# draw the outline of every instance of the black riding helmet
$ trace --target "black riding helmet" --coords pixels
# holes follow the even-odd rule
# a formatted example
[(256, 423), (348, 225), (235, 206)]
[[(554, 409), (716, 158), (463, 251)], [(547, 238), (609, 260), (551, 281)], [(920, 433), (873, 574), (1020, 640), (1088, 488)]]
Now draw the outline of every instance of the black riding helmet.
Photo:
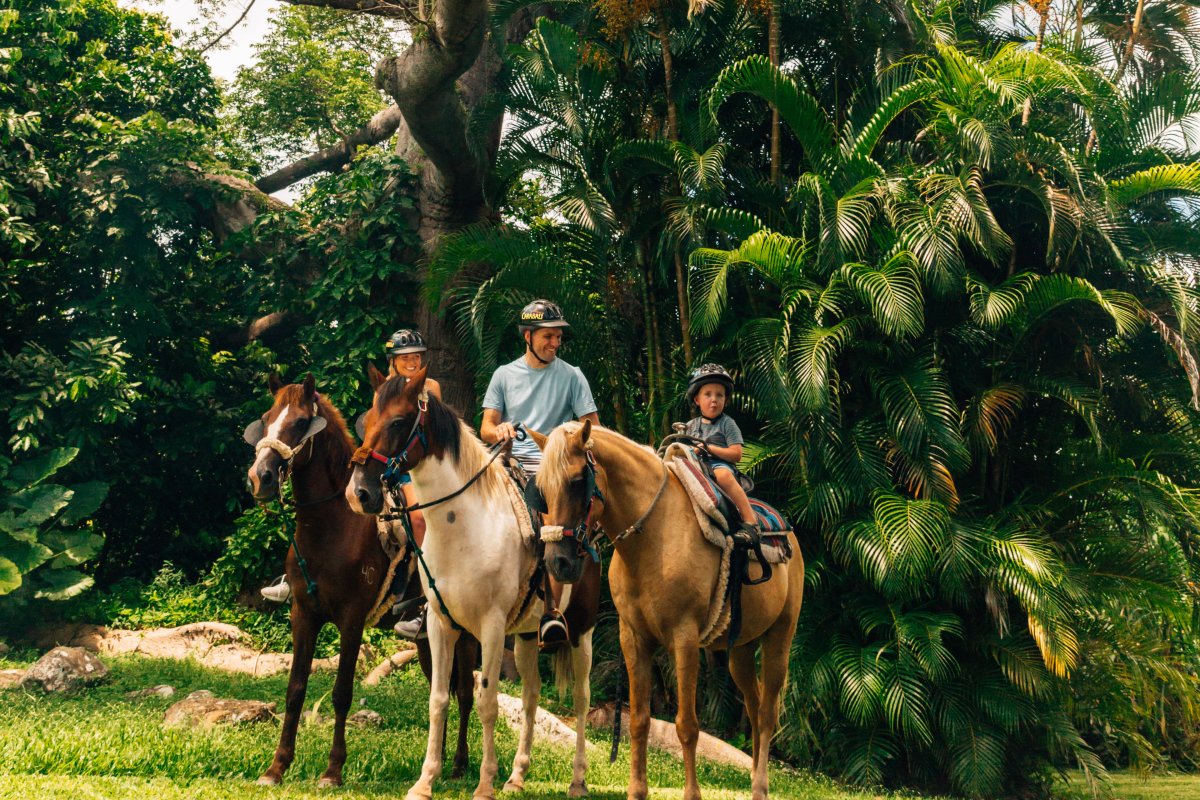
[(401, 329), (392, 334), (385, 345), (387, 355), (389, 359), (399, 355), (426, 352), (427, 348), (420, 332), (412, 329)]
[(702, 386), (712, 383), (719, 383), (726, 388), (727, 397), (732, 393), (734, 385), (733, 379), (723, 366), (713, 363), (706, 363), (694, 370), (691, 375), (686, 391), (686, 398), (689, 403), (695, 403), (694, 398)]
[(522, 309), (518, 325), (521, 332), (542, 328), (565, 328), (570, 327), (569, 323), (565, 320), (561, 308), (556, 304), (546, 299), (539, 299), (531, 302)]

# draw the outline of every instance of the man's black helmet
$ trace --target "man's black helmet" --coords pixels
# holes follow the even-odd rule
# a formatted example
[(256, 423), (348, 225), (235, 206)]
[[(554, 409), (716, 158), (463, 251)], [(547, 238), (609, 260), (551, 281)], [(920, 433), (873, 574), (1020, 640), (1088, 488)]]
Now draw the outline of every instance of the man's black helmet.
[(389, 359), (396, 356), (405, 354), (426, 352), (427, 348), (419, 331), (408, 329), (401, 329), (391, 335), (386, 344), (386, 352)]
[(520, 315), (519, 328), (522, 332), (539, 328), (570, 327), (564, 318), (561, 308), (556, 304), (548, 300), (538, 299), (530, 303), (523, 308)]
[(686, 391), (686, 398), (689, 403), (694, 402), (695, 396), (702, 386), (711, 383), (719, 383), (725, 386), (727, 395), (731, 394), (734, 386), (733, 379), (723, 366), (713, 363), (706, 363), (694, 370), (691, 375)]

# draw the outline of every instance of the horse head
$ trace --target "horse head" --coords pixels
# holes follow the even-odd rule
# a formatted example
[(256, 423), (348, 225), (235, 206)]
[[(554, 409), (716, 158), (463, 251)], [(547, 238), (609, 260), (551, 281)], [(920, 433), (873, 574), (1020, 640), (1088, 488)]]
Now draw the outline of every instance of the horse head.
[(319, 412), (318, 398), (313, 377), (310, 373), (301, 384), (285, 385), (276, 373), (269, 375), (268, 384), (275, 400), (269, 411), (246, 428), (243, 439), (255, 447), (256, 457), (248, 472), (249, 485), (254, 498), (261, 501), (270, 499), (279, 492), (281, 484), (292, 467), (305, 465), (312, 457), (311, 439), (326, 427), (327, 421)]
[(375, 393), (373, 404), (362, 418), (361, 445), (352, 457), (353, 468), (346, 490), (346, 498), (351, 508), (360, 514), (379, 514), (383, 509), (383, 482), (397, 479), (418, 464), (429, 452), (430, 443), (427, 435), (429, 398), (425, 392), (426, 370), (422, 369), (410, 380), (402, 376), (386, 377), (370, 364), (367, 370)]
[(528, 431), (544, 455), (536, 481), (545, 504), (541, 537), (545, 545), (545, 563), (552, 577), (561, 583), (573, 583), (580, 580), (588, 559), (595, 553), (591, 538), (593, 525), (600, 516), (608, 488), (606, 478), (592, 454), (592, 421), (586, 420), (582, 423), (568, 423), (555, 429), (548, 438), (534, 431)]

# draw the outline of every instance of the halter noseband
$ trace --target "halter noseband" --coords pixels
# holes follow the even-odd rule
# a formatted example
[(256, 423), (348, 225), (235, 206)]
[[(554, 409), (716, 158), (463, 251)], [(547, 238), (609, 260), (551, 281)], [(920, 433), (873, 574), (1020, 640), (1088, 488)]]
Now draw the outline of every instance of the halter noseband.
[(411, 428), (407, 439), (398, 456), (389, 457), (373, 449), (362, 447), (352, 456), (351, 461), (364, 466), (368, 457), (385, 465), (381, 481), (389, 487), (394, 486), (404, 472), (416, 465), (409, 463), (409, 451), (415, 443), (419, 441), (423, 449), (428, 451), (428, 442), (424, 428), (424, 420), (428, 407), (427, 397), (420, 397), (418, 401), (418, 412)]
[(595, 562), (599, 562), (599, 554), (589, 536), (589, 531), (592, 525), (592, 517), (595, 501), (607, 502), (596, 481), (597, 467), (591, 448), (585, 450), (585, 463), (583, 474), (587, 502), (582, 519), (577, 525), (569, 529), (564, 526), (543, 526), (541, 530), (542, 542), (553, 543), (569, 537), (575, 540), (581, 553), (587, 552)]

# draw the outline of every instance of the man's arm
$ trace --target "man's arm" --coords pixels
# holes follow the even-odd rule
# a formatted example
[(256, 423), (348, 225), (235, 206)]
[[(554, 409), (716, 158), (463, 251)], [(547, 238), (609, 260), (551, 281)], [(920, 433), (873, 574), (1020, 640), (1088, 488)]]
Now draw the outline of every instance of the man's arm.
[(484, 408), (482, 422), (480, 428), (480, 437), (485, 443), (493, 444), (515, 438), (516, 432), (514, 426), (510, 423), (502, 421), (502, 415), (500, 409), (490, 408)]
[(585, 421), (590, 420), (593, 424), (598, 425), (600, 424), (600, 420), (597, 412), (594, 411), (583, 415), (579, 417), (579, 421)]

